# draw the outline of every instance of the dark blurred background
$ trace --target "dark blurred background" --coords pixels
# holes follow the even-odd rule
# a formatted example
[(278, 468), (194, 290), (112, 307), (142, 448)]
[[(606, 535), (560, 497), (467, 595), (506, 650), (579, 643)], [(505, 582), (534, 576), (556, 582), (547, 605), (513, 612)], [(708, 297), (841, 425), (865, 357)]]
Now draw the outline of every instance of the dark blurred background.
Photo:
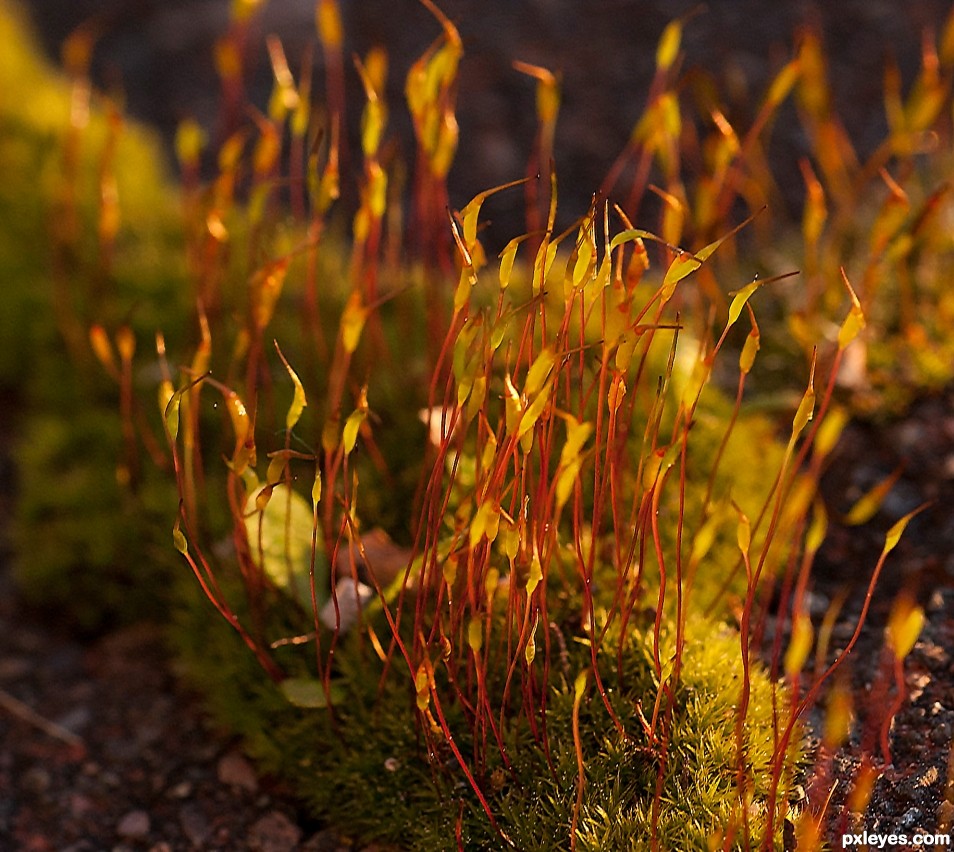
[[(562, 72), (563, 99), (555, 141), (563, 220), (579, 217), (625, 143), (645, 103), (659, 36), (669, 20), (692, 12), (683, 36), (684, 70), (696, 68), (712, 77), (723, 93), (731, 121), (744, 128), (772, 76), (792, 56), (799, 29), (810, 24), (824, 35), (838, 111), (860, 153), (870, 150), (884, 135), (883, 70), (889, 57), (897, 61), (907, 84), (917, 71), (924, 32), (938, 31), (951, 5), (944, 0), (838, 0), (834, 2), (743, 0), (714, 0), (706, 6), (691, 0), (440, 0), (439, 5), (459, 27), (465, 46), (458, 100), (461, 145), (450, 177), (451, 203), (459, 208), (478, 191), (524, 175), (535, 134), (534, 81), (512, 69), (514, 58)], [(46, 49), (57, 58), (64, 38), (79, 24), (95, 18), (100, 35), (94, 54), (94, 79), (101, 88), (123, 93), (128, 112), (156, 126), (168, 142), (180, 120), (191, 115), (212, 132), (216, 124), (219, 85), (212, 63), (212, 44), (227, 28), (230, 0), (29, 0), (28, 6)], [(391, 61), (389, 78), (390, 132), (409, 159), (414, 147), (402, 90), (408, 67), (441, 32), (433, 17), (415, 0), (342, 0), (347, 57), (380, 42), (387, 47)], [(315, 0), (270, 0), (257, 19), (253, 74), (249, 84), (254, 101), (264, 107), (272, 85), (263, 36), (274, 32), (282, 39), (294, 74), (306, 45), (315, 47), (316, 91), (323, 92), (322, 59), (315, 34)], [(775, 122), (771, 152), (782, 186), (781, 205), (794, 213), (804, 192), (796, 161), (805, 150), (793, 109)], [(523, 197), (519, 191), (486, 206), (493, 221), (490, 243), (505, 241), (523, 229)], [(352, 62), (346, 61), (350, 134), (356, 134), (363, 96)]]

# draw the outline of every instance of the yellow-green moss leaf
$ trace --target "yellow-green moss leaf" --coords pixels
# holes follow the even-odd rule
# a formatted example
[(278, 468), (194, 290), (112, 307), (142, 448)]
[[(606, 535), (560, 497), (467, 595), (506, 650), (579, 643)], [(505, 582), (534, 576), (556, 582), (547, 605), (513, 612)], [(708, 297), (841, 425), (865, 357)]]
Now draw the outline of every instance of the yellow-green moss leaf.
[(428, 707), (430, 694), (429, 692), (430, 678), (427, 663), (422, 663), (418, 668), (415, 675), (415, 683), (416, 701), (418, 709), (422, 712)]
[(847, 525), (862, 525), (875, 516), (900, 476), (903, 469), (898, 468), (890, 475), (873, 487), (858, 500), (849, 511), (844, 520)]
[[(316, 678), (302, 677), (286, 678), (280, 685), (281, 691), (287, 700), (294, 706), (307, 709), (317, 709), (327, 707), (329, 697), (322, 682)], [(345, 694), (344, 690), (336, 684), (331, 684), (329, 690), (332, 705), (344, 700)]]
[(535, 657), (536, 649), (535, 635), (539, 622), (539, 610), (535, 612), (533, 625), (530, 631), (524, 651), (524, 656), (527, 666), (531, 666)]
[(367, 316), (367, 310), (363, 305), (360, 293), (354, 291), (349, 298), (341, 318), (341, 336), (342, 344), (346, 352), (350, 354), (356, 350)]
[(484, 536), (491, 542), (495, 540), (498, 532), (500, 516), (500, 508), (493, 500), (487, 499), (482, 502), (471, 525), (469, 537), (471, 547), (475, 547)]
[(800, 72), (800, 62), (796, 59), (789, 62), (778, 74), (771, 84), (766, 100), (767, 105), (773, 108), (777, 106), (788, 96), (798, 79)]
[(542, 388), (523, 413), (517, 428), (517, 437), (520, 439), (529, 434), (539, 419), (549, 399), (553, 384), (552, 379)]
[(578, 707), (585, 691), (588, 678), (588, 670), (584, 668), (577, 676), (574, 683), (574, 708)]
[(849, 420), (848, 410), (841, 406), (831, 405), (817, 430), (813, 446), (816, 454), (821, 457), (827, 456), (834, 448)]
[(198, 166), (202, 150), (205, 146), (207, 139), (206, 135), (199, 124), (193, 119), (186, 119), (178, 125), (175, 137), (175, 149), (178, 160), (185, 167), (194, 168)]
[(737, 544), (742, 554), (747, 556), (751, 543), (751, 524), (746, 514), (740, 511), (737, 526)]
[(343, 28), (339, 6), (337, 0), (318, 0), (316, 7), (316, 28), (322, 44), (327, 50), (336, 51), (340, 50), (343, 42)]
[(826, 745), (832, 749), (842, 744), (849, 736), (852, 719), (852, 695), (850, 687), (844, 682), (839, 679), (833, 686), (827, 702), (827, 708), (823, 731), (823, 738)]
[(361, 424), (363, 423), (367, 416), (367, 411), (359, 408), (352, 412), (347, 419), (344, 426), (342, 436), (343, 447), (346, 454), (350, 454), (355, 447)]
[(896, 547), (911, 520), (918, 514), (926, 508), (926, 504), (924, 504), (904, 516), (891, 527), (886, 535), (885, 542), (883, 549), (883, 555), (886, 555)]
[(509, 287), (511, 276), (515, 261), (517, 251), (520, 243), (527, 239), (529, 235), (522, 235), (509, 241), (505, 247), (498, 256), (500, 260), (498, 276), (499, 283), (502, 290)]
[(801, 672), (807, 659), (813, 643), (813, 630), (811, 620), (807, 614), (800, 613), (795, 616), (792, 628), (792, 632), (784, 660), (784, 669), (787, 676), (792, 677)]
[(698, 530), (692, 541), (689, 562), (690, 571), (694, 569), (708, 553), (715, 541), (716, 535), (723, 519), (721, 512), (715, 512), (709, 516)]
[(95, 324), (90, 328), (89, 337), (90, 343), (94, 353), (97, 358), (110, 375), (114, 376), (118, 376), (118, 369), (113, 350), (112, 345), (104, 328), (100, 324)]
[(851, 308), (838, 333), (838, 346), (841, 351), (865, 328), (866, 320), (859, 300), (843, 269), (842, 271), (843, 280), (849, 292), (851, 303)]
[(813, 516), (806, 535), (805, 544), (806, 551), (813, 554), (817, 552), (824, 540), (827, 530), (827, 513), (825, 509), (824, 504), (821, 500), (815, 499), (813, 506)]
[(680, 48), (682, 35), (682, 23), (678, 20), (670, 22), (665, 28), (657, 46), (656, 59), (657, 68), (663, 71), (668, 70), (676, 60)]
[(497, 567), (492, 567), (487, 570), (484, 582), (484, 595), (486, 606), (490, 607), (500, 585), (500, 571)]
[(760, 348), (760, 334), (757, 327), (753, 327), (746, 338), (739, 360), (740, 371), (746, 375), (750, 372), (754, 364), (755, 357)]
[(467, 636), (468, 645), (476, 655), (481, 649), (483, 641), (483, 626), (482, 619), (478, 616), (473, 616), (468, 623)]
[[(175, 442), (178, 434), (180, 405), (183, 389), (178, 389), (168, 399), (163, 410), (164, 423), (171, 442)], [(161, 388), (160, 395), (160, 402), (165, 393)]]
[(556, 499), (556, 504), (559, 509), (563, 507), (567, 502), (572, 493), (576, 483), (579, 477), (582, 464), (580, 459), (577, 457), (563, 464), (558, 474), (555, 487)]
[(282, 450), (274, 454), (270, 454), (269, 463), (266, 472), (266, 483), (274, 485), (280, 482), (283, 476), (288, 459), (287, 455)]
[(542, 566), (538, 555), (534, 553), (531, 559), (526, 588), (527, 594), (529, 597), (534, 591), (542, 579)]
[(314, 506), (318, 505), (321, 499), (322, 489), (322, 478), (320, 469), (316, 469), (312, 490), (312, 501)]
[(918, 638), (923, 627), (925, 619), (924, 611), (922, 607), (915, 605), (908, 597), (901, 597), (896, 603), (892, 610), (887, 627), (888, 640), (895, 658), (902, 661), (909, 654)]
[(729, 307), (728, 315), (727, 328), (733, 326), (738, 319), (746, 303), (751, 296), (765, 281), (756, 279), (743, 287), (736, 293)]
[(702, 263), (701, 259), (689, 252), (680, 252), (669, 267), (664, 278), (662, 290), (662, 298), (663, 302), (669, 301), (674, 293), (677, 284), (693, 272), (701, 267)]
[(793, 439), (798, 437), (812, 418), (814, 413), (815, 393), (813, 387), (810, 386), (804, 394), (800, 402), (793, 420), (792, 434)]
[(554, 351), (551, 347), (546, 347), (539, 354), (528, 371), (524, 386), (524, 393), (529, 398), (533, 397), (541, 387), (555, 364), (556, 358)]
[[(313, 535), (313, 508), (307, 500), (284, 484), (277, 484), (272, 489), (271, 497), (262, 511), (257, 508), (258, 500), (268, 486), (263, 486), (250, 494), (245, 505), (245, 522), (250, 554), (257, 565), (273, 583), (309, 609), (311, 605), (309, 576)], [(323, 580), (327, 575), (322, 558), (321, 538), (319, 534), (316, 570), (316, 586), (319, 602), (326, 600), (330, 593)]]
[(505, 421), (507, 434), (512, 436), (518, 427), (523, 410), (523, 403), (519, 394), (513, 384), (508, 372), (504, 378), (506, 394), (505, 395)]
[(188, 554), (188, 545), (187, 540), (180, 528), (180, 520), (177, 518), (173, 528), (173, 541), (176, 548), (181, 554), (186, 555)]

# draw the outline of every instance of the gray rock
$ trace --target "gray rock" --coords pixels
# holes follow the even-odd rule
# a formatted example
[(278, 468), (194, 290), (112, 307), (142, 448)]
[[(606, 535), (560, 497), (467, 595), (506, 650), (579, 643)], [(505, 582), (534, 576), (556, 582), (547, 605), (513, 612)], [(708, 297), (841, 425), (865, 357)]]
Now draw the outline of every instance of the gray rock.
[(302, 834), (301, 829), (282, 813), (277, 811), (272, 811), (259, 819), (250, 827), (248, 839), (249, 847), (260, 852), (292, 852), (300, 842)]
[(246, 790), (254, 794), (258, 789), (258, 781), (254, 769), (246, 758), (238, 752), (232, 751), (222, 756), (217, 765), (217, 777), (221, 783)]
[(918, 825), (922, 818), (922, 813), (918, 808), (912, 807), (903, 814), (900, 821), (901, 826), (905, 828), (913, 828)]
[(184, 834), (194, 847), (201, 847), (210, 836), (212, 828), (207, 818), (198, 805), (191, 803), (183, 806), (179, 812), (179, 822)]
[(344, 840), (336, 830), (332, 828), (328, 828), (317, 832), (301, 845), (301, 852), (348, 852), (352, 848), (350, 843)]
[(123, 838), (132, 839), (141, 839), (146, 837), (149, 833), (151, 826), (150, 818), (147, 812), (143, 810), (133, 810), (124, 815), (117, 824), (116, 829), (118, 835)]
[(50, 773), (45, 769), (38, 766), (34, 766), (24, 772), (20, 780), (21, 788), (26, 792), (35, 796), (41, 796), (50, 788), (52, 781)]
[(176, 784), (168, 790), (167, 795), (170, 798), (183, 800), (187, 798), (192, 794), (193, 786), (191, 782), (187, 781), (183, 781)]
[(74, 733), (79, 734), (87, 728), (92, 720), (92, 711), (90, 707), (84, 704), (75, 707), (55, 720), (57, 725)]

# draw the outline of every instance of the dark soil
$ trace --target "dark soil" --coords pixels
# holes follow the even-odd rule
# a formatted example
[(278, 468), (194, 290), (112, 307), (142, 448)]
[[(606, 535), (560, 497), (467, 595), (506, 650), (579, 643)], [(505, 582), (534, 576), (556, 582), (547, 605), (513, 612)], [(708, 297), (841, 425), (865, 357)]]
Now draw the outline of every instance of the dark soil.
[[(177, 677), (158, 626), (144, 623), (83, 641), (63, 628), (55, 614), (29, 611), (18, 598), (9, 571), (11, 558), (29, 558), (9, 551), (0, 525), (0, 852), (58, 852), (220, 850), (339, 852), (380, 847), (357, 847), (333, 830), (316, 825), (303, 814), (292, 794), (273, 779), (260, 776), (225, 733), (213, 729), (201, 709), (199, 697), (189, 692)], [(0, 519), (9, 518), (15, 493), (13, 461), (0, 452)], [(9, 447), (11, 404), (0, 405), (0, 447)]]
[(7, 596), (0, 619), (0, 828), (0, 849), (11, 850), (90, 852), (97, 850), (268, 850), (272, 852), (352, 850), (352, 845), (331, 830), (321, 830), (303, 817), (290, 793), (271, 779), (259, 777), (234, 743), (208, 729), (195, 697), (178, 686), (156, 628), (143, 625), (114, 633), (85, 646), (21, 614)]
[[(954, 787), (952, 739), (954, 732), (954, 389), (916, 402), (905, 416), (887, 424), (850, 423), (834, 453), (823, 486), (830, 512), (837, 518), (875, 485), (899, 469), (901, 473), (875, 518), (859, 528), (834, 522), (814, 568), (815, 607), (822, 612), (842, 595), (848, 595), (833, 634), (833, 654), (845, 647), (854, 630), (871, 573), (885, 543), (885, 533), (900, 517), (926, 503), (925, 509), (911, 521), (896, 549), (888, 556), (861, 638), (846, 662), (855, 694), (857, 718), (849, 745), (834, 757), (832, 772), (838, 782), (829, 811), (835, 815), (842, 811), (866, 753), (881, 773), (864, 817), (843, 812), (834, 821), (833, 832), (897, 834), (950, 831), (954, 817)], [(892, 606), (900, 594), (909, 595), (924, 608), (926, 619), (921, 635), (904, 664), (903, 703), (891, 722), (887, 755), (881, 744), (881, 733), (896, 695), (892, 657), (885, 645), (884, 630)], [(817, 712), (812, 718), (819, 729), (822, 719)]]

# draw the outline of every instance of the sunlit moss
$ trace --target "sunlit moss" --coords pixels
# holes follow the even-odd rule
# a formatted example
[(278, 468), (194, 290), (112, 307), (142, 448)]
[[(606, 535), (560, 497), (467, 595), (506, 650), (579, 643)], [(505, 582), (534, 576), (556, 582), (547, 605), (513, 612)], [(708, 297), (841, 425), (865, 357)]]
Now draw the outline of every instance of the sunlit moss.
[[(112, 333), (122, 323), (130, 323), (141, 347), (150, 347), (157, 326), (164, 323), (173, 331), (188, 295), (184, 287), (178, 202), (167, 179), (156, 140), (135, 125), (123, 130), (114, 162), (121, 222), (108, 275), (100, 270), (95, 243), (96, 187), (107, 131), (105, 111), (95, 103), (83, 134), (75, 197), (80, 228), (64, 269), (57, 260), (52, 238), (62, 223), (64, 183), (63, 144), (69, 123), (71, 94), (68, 81), (41, 61), (34, 42), (16, 11), (5, 3), (0, 8), (0, 33), (6, 45), (0, 60), (0, 164), (5, 176), (0, 192), (0, 269), (5, 283), (0, 293), (3, 345), (0, 357), (0, 384), (22, 402), (15, 455), (20, 485), (13, 527), (18, 553), (15, 570), (22, 589), (33, 603), (62, 611), (61, 617), (93, 630), (107, 619), (160, 613), (168, 602), (165, 584), (156, 580), (170, 566), (161, 529), (176, 501), (174, 487), (154, 468), (145, 467), (133, 490), (116, 479), (123, 456), (121, 426), (115, 415), (116, 392), (88, 352), (67, 351), (55, 302), (66, 291), (78, 330), (85, 335), (84, 323), (105, 322)], [(57, 295), (56, 276), (69, 277), (68, 286)], [(93, 282), (102, 292), (92, 297)]]
[[(269, 118), (222, 146), (219, 177), (189, 198), (167, 179), (156, 144), (135, 124), (120, 129), (114, 158), (105, 155), (120, 123), (107, 101), (94, 94), (88, 124), (69, 131), (71, 84), (38, 61), (14, 14), (2, 7), (0, 37), (12, 46), (0, 64), (0, 166), (13, 177), (0, 191), (0, 268), (13, 284), (2, 291), (6, 339), (0, 380), (25, 402), (17, 454), (22, 486), (14, 529), (23, 594), (95, 630), (110, 618), (174, 612), (170, 635), (219, 723), (242, 736), (262, 767), (288, 778), (313, 813), (356, 834), (413, 849), (579, 848), (752, 848), (778, 845), (800, 738), (776, 756), (790, 696), (750, 654), (747, 631), (787, 558), (797, 556), (818, 473), (794, 477), (810, 449), (802, 388), (810, 368), (821, 398), (847, 297), (837, 267), (857, 281), (867, 315), (866, 359), (841, 365), (858, 405), (879, 405), (949, 380), (946, 274), (950, 244), (930, 215), (931, 190), (885, 174), (869, 217), (851, 218), (834, 151), (823, 147), (802, 235), (759, 244), (772, 231), (765, 218), (739, 225), (715, 214), (720, 193), (729, 212), (762, 196), (730, 166), (739, 141), (722, 116), (699, 128), (712, 168), (688, 193), (679, 173), (683, 118), (674, 79), (682, 22), (668, 28), (656, 60), (661, 93), (634, 132), (666, 180), (660, 238), (630, 229), (623, 212), (611, 213), (619, 244), (607, 250), (592, 211), (559, 247), (540, 232), (483, 269), (475, 201), (452, 224), (458, 258), (442, 242), (424, 262), (401, 260), (403, 201), (383, 191), (401, 169), (378, 162), (378, 130), (369, 131), (351, 244), (333, 220), (295, 221), (278, 203), (282, 99), (273, 100)], [(313, 618), (306, 563), (314, 546), (360, 546), (360, 533), (378, 525), (417, 549), (402, 593), (384, 593), (400, 626), (372, 603), (357, 630), (335, 638)], [(444, 35), (411, 71), (410, 105), (421, 132), (420, 230), (447, 229), (445, 174), (457, 142), (453, 100), (461, 41), (453, 25), (427, 2)], [(768, 287), (746, 304), (764, 325), (765, 351), (737, 371), (743, 302), (763, 284), (739, 259), (751, 248), (755, 271), (785, 272), (790, 247), (807, 260), (806, 287)], [(289, 455), (275, 494), (299, 494), (284, 533), (297, 538), (295, 581), (284, 573), (283, 513), (252, 522), (252, 497), (278, 452)], [(335, 141), (314, 146), (309, 198), (322, 216), (337, 192)], [(313, 677), (325, 665), (333, 709), (294, 706), (275, 681)], [(454, 440), (427, 442), (418, 410), (441, 402), (459, 422)], [(783, 68), (760, 108), (765, 124), (797, 81), (795, 62)], [(105, 241), (102, 211), (104, 171), (115, 175), (119, 229)], [(291, 363), (307, 389), (308, 405), (288, 428)], [(885, 155), (910, 166), (912, 140), (896, 127)], [(845, 207), (827, 232), (821, 207), (827, 193)], [(109, 354), (135, 341), (121, 377)], [(74, 143), (80, 153), (71, 176), (63, 154)], [(788, 392), (771, 400), (758, 392), (778, 383)], [(87, 339), (95, 322), (102, 370)], [(555, 88), (543, 116), (552, 136)], [(302, 118), (290, 127), (305, 152)], [(259, 530), (268, 553), (251, 556)], [(908, 203), (924, 217), (895, 216)], [(274, 337), (291, 360), (275, 358)]]

